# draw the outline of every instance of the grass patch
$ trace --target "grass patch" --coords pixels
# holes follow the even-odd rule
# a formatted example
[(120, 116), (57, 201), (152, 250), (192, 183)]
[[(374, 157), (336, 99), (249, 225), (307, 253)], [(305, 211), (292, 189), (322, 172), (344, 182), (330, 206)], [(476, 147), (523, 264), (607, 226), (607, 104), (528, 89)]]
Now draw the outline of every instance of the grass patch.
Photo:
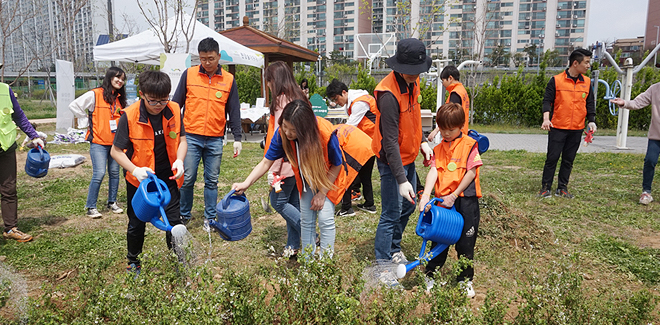
[(52, 105), (50, 101), (45, 100), (18, 99), (19, 104), (21, 108), (24, 112), (27, 118), (31, 120), (34, 119), (55, 118), (57, 114), (57, 109)]
[[(545, 131), (540, 128), (540, 123), (538, 127), (527, 127), (515, 125), (501, 124), (490, 124), (486, 125), (482, 124), (471, 124), (470, 128), (476, 130), (481, 133), (493, 133), (516, 134), (547, 134), (548, 131)], [(616, 129), (610, 129), (598, 128), (597, 135), (602, 136), (616, 136)], [(646, 137), (648, 134), (648, 130), (637, 130), (629, 129), (627, 135), (632, 136)]]
[(591, 240), (587, 243), (587, 247), (599, 257), (608, 263), (616, 266), (622, 271), (633, 277), (650, 284), (658, 284), (660, 281), (660, 250), (648, 248), (640, 248), (636, 246), (606, 235), (601, 235)]

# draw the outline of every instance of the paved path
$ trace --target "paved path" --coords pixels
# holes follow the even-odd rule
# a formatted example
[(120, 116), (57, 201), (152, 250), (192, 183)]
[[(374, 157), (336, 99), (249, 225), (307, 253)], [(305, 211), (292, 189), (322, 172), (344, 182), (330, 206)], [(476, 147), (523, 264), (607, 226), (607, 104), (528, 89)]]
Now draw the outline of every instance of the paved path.
[[(531, 152), (545, 153), (547, 150), (547, 134), (511, 134), (489, 133), (482, 133), (489, 138), (490, 144), (490, 150), (525, 150)], [(592, 152), (638, 153), (645, 154), (647, 146), (647, 137), (627, 137), (627, 145), (628, 149), (616, 149), (616, 136), (599, 136), (596, 134), (592, 143), (588, 147), (580, 146), (579, 152), (585, 153)], [(265, 134), (256, 132), (252, 133), (244, 133), (243, 138), (245, 142), (254, 142), (258, 143), (264, 138)], [(37, 124), (56, 123), (56, 118), (50, 119), (36, 119), (30, 121)]]

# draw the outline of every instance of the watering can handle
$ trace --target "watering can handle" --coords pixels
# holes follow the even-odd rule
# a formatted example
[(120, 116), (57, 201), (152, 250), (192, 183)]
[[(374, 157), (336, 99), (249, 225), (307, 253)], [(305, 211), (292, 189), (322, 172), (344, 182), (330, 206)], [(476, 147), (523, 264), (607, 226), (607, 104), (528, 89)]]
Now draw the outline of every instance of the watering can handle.
[(164, 196), (163, 190), (161, 188), (158, 183), (158, 179), (156, 175), (148, 171), (147, 172), (148, 178), (155, 183), (158, 193), (158, 198), (160, 202)]
[[(430, 205), (428, 204), (432, 204), (436, 201), (442, 202), (445, 201), (441, 198), (440, 198), (434, 197), (436, 198), (431, 199), (424, 208), (424, 211), (426, 211), (426, 206)], [(437, 205), (439, 206), (446, 209), (451, 210), (456, 210), (455, 205), (451, 205), (453, 206), (450, 208), (448, 208), (442, 205)]]
[(236, 190), (233, 189), (225, 195), (222, 200), (222, 205), (223, 209), (226, 209), (228, 207), (229, 203), (229, 199), (234, 193), (235, 195)]

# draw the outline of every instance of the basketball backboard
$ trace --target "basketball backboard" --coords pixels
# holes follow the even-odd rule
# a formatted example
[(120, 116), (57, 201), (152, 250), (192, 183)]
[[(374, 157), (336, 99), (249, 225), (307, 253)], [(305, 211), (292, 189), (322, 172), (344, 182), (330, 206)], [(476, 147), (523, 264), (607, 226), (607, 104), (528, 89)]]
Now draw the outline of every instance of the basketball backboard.
[(389, 57), (394, 55), (396, 50), (396, 38), (395, 33), (364, 33), (355, 35), (355, 44), (354, 59), (370, 59), (372, 60), (378, 57)]

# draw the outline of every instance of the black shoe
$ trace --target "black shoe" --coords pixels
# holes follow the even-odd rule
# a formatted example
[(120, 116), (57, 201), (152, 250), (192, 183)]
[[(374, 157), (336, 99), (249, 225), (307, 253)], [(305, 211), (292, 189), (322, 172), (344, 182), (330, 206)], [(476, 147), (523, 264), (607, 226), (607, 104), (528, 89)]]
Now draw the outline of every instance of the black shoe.
[(355, 213), (353, 209), (351, 208), (350, 208), (347, 210), (340, 209), (336, 214), (336, 216), (355, 216)]
[(567, 189), (557, 189), (555, 193), (555, 196), (563, 197), (569, 199), (573, 199), (574, 197), (575, 196), (570, 193), (569, 193)]
[(356, 206), (359, 210), (367, 212), (373, 214), (377, 213), (377, 209), (376, 207), (372, 205), (373, 206), (368, 206), (368, 207), (363, 204), (357, 204)]
[(180, 218), (181, 222), (182, 220), (183, 225), (187, 226), (189, 222), (190, 222), (192, 218), (191, 216), (187, 216), (181, 215)]
[(537, 197), (544, 198), (548, 198), (552, 197), (551, 191), (548, 189), (541, 189), (537, 195)]

